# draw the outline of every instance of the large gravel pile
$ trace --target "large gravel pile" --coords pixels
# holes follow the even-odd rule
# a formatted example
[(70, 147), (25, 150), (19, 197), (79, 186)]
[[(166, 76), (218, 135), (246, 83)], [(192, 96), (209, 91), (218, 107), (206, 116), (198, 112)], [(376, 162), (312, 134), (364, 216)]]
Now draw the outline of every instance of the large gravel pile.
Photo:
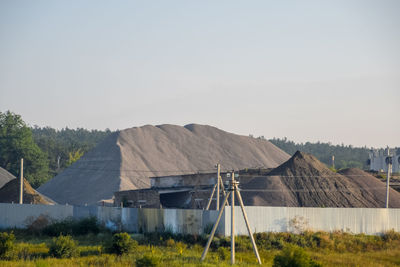
[[(247, 183), (242, 185), (242, 194), (246, 205), (275, 206), (321, 207), (356, 207), (383, 208), (385, 204), (385, 184), (376, 178), (360, 170), (354, 169), (343, 170), (339, 173), (333, 172), (313, 156), (309, 154), (303, 153), (298, 151), (286, 162), (273, 170), (266, 176), (255, 177)], [(400, 208), (400, 193), (392, 189), (390, 190), (390, 207), (395, 208)]]
[(191, 124), (185, 126), (167, 125), (153, 126), (149, 125), (127, 129), (112, 135), (63, 172), (39, 188), (38, 191), (50, 197), (60, 203), (65, 203), (81, 205), (86, 204), (93, 204), (103, 199), (110, 199), (115, 191), (146, 188), (151, 184), (148, 177), (213, 171), (214, 165), (219, 161), (225, 170), (253, 167), (264, 167), (269, 168), (276, 167), (291, 157), (268, 141), (229, 133), (211, 126)]
[[(5, 184), (0, 190), (0, 203), (19, 203), (19, 192), (20, 187), (19, 178), (18, 179), (14, 179)], [(28, 204), (56, 204), (52, 200), (42, 195), (32, 188), (28, 181), (24, 178), (23, 193), (23, 203)]]
[(0, 167), (0, 188), (2, 187), (11, 180), (15, 178), (15, 176), (14, 176), (6, 170)]

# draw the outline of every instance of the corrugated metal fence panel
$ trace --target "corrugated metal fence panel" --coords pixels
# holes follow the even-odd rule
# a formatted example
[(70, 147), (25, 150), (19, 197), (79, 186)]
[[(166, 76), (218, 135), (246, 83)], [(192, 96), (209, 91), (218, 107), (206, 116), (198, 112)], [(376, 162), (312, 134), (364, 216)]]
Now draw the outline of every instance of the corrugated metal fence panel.
[(139, 231), (138, 224), (138, 209), (136, 208), (123, 208), (122, 211), (121, 216), (121, 220), (122, 228), (124, 231), (131, 232), (137, 232)]
[(97, 217), (97, 206), (74, 206), (73, 209), (73, 217), (78, 219), (82, 218), (91, 217)]
[(203, 222), (202, 218), (203, 210), (194, 210), (172, 209), (164, 209), (164, 221), (165, 229), (175, 233), (192, 234), (201, 234), (203, 230)]
[[(203, 232), (206, 231), (211, 232), (212, 227), (213, 227), (216, 222), (219, 212), (220, 211), (212, 210), (204, 210), (203, 213)], [(223, 214), (219, 223), (218, 227), (216, 231), (217, 234), (221, 234), (224, 235), (225, 233), (225, 218), (224, 214)]]
[(120, 227), (121, 227), (121, 220), (122, 208), (118, 207), (112, 207), (98, 206), (97, 209), (97, 219), (102, 223), (106, 223), (111, 222)]
[[(142, 209), (111, 207), (77, 207), (62, 205), (40, 205), (0, 203), (0, 228), (24, 227), (39, 216), (44, 215), (56, 220), (64, 219), (70, 217), (81, 218), (89, 216), (96, 216), (101, 223), (112, 225), (122, 230), (133, 232), (149, 232), (170, 230), (176, 233), (202, 234), (205, 229), (209, 230), (216, 221), (218, 211), (213, 210), (207, 211), (197, 210), (163, 209)], [(271, 231), (276, 232), (295, 231), (301, 229), (309, 229), (315, 231), (331, 231), (340, 230), (354, 233), (377, 234), (393, 229), (400, 233), (400, 209), (339, 208), (307, 208), (285, 207), (258, 207), (250, 206), (246, 208), (251, 227), (254, 232), (266, 232)], [(230, 235), (230, 207), (226, 207), (216, 233)], [(240, 207), (235, 207), (235, 230), (237, 234), (246, 235), (247, 231)]]
[(42, 215), (46, 216), (52, 219), (59, 220), (74, 216), (73, 215), (73, 206), (59, 205), (40, 205), (22, 204), (18, 204), (0, 203), (0, 228), (22, 228), (26, 227), (29, 223), (33, 222), (36, 218)]
[[(394, 229), (395, 231), (400, 232), (400, 209), (395, 209), (398, 212), (390, 212), (389, 215), (389, 223), (388, 230)], [(394, 209), (390, 209), (393, 210), (395, 210)]]
[(161, 209), (138, 209), (138, 232), (142, 233), (149, 232), (157, 232), (164, 231), (164, 211)]
[[(307, 229), (315, 231), (344, 231), (354, 233), (377, 234), (393, 229), (398, 232), (400, 231), (400, 209), (383, 209), (361, 208), (307, 208), (285, 207), (258, 207), (251, 206), (245, 207), (252, 231), (257, 232), (279, 232), (303, 230)], [(235, 230), (237, 234), (248, 234), (240, 207), (235, 207)], [(230, 235), (230, 225), (231, 211), (230, 207), (225, 207), (225, 235)]]

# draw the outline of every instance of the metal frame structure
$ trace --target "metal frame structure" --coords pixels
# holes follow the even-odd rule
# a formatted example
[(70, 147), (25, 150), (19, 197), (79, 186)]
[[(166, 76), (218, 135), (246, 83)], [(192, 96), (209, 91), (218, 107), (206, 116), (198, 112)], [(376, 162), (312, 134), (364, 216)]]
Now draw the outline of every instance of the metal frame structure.
[(222, 204), (216, 221), (212, 229), (211, 233), (201, 257), (201, 262), (205, 259), (211, 243), (216, 231), (223, 213), (225, 205), (228, 203), (229, 196), (231, 196), (231, 264), (235, 264), (235, 234), (234, 217), (235, 195), (237, 196), (246, 225), (255, 255), (259, 264), (262, 264), (258, 251), (248, 220), (247, 214), (246, 214), (243, 202), (238, 186), (239, 183), (235, 180), (235, 174), (232, 170), (230, 183), (229, 188), (229, 192), (226, 194)]

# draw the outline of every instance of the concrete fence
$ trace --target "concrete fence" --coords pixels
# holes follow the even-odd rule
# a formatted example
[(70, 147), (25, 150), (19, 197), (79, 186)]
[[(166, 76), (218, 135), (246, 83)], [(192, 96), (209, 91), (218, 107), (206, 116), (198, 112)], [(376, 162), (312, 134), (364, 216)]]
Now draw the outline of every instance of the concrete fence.
[[(41, 215), (46, 216), (54, 220), (60, 220), (72, 217), (78, 219), (93, 216), (106, 226), (130, 232), (141, 232), (170, 231), (175, 233), (192, 234), (202, 234), (204, 230), (211, 227), (217, 218), (218, 212), (214, 210), (209, 211), (182, 209), (147, 209), (91, 206), (43, 205), (16, 204), (0, 203), (0, 228), (24, 228)], [(354, 233), (377, 234), (393, 229), (400, 233), (400, 209), (341, 208), (308, 208), (286, 207), (260, 207), (250, 206), (246, 208), (252, 230), (256, 232), (285, 232), (309, 229), (315, 231), (331, 231), (340, 230)], [(230, 207), (226, 207), (216, 233), (230, 235)], [(237, 234), (247, 234), (246, 227), (239, 207), (235, 207), (235, 230)]]

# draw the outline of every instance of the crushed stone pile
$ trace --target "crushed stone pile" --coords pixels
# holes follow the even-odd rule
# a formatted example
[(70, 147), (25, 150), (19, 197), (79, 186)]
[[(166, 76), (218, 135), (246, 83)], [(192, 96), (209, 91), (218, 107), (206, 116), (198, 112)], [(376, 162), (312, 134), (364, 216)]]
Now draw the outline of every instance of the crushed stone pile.
[[(357, 185), (362, 188), (368, 188), (368, 190), (364, 190), (363, 194), (365, 197), (377, 199), (378, 204), (379, 202), (379, 207), (385, 207), (386, 193), (386, 183), (382, 181), (374, 176), (362, 170), (355, 168), (347, 168), (349, 169), (340, 170), (338, 173), (349, 178), (351, 180)], [(391, 188), (389, 190), (389, 207), (394, 208), (400, 208), (400, 192), (399, 192)]]
[(276, 167), (290, 158), (288, 154), (278, 148), (268, 141), (260, 139), (229, 133), (211, 126), (194, 124), (190, 124), (185, 126), (167, 125), (135, 127), (114, 133), (92, 150), (64, 171), (39, 188), (38, 191), (50, 197), (62, 205), (66, 203), (78, 205), (95, 204), (104, 199), (110, 199), (116, 191), (148, 188), (150, 184), (150, 177), (215, 171), (214, 166), (218, 161), (225, 170), (259, 167), (272, 168)]
[(0, 167), (0, 188), (4, 186), (7, 183), (13, 179), (15, 179), (15, 176), (13, 175), (3, 168)]
[[(24, 179), (23, 190), (23, 204), (40, 204), (51, 205), (56, 204), (54, 201), (43, 195), (34, 190), (26, 179)], [(14, 178), (3, 186), (0, 190), (0, 203), (19, 203), (19, 190), (20, 186), (19, 179)]]
[[(309, 154), (297, 151), (289, 160), (273, 170), (265, 176), (261, 176), (255, 177), (245, 184), (241, 185), (243, 198), (246, 205), (273, 206), (314, 207), (354, 207), (383, 208), (385, 205), (385, 184), (376, 178), (360, 170), (352, 169), (344, 170), (339, 173), (335, 173), (313, 156)], [(400, 208), (400, 193), (392, 189), (390, 190), (390, 208)]]

